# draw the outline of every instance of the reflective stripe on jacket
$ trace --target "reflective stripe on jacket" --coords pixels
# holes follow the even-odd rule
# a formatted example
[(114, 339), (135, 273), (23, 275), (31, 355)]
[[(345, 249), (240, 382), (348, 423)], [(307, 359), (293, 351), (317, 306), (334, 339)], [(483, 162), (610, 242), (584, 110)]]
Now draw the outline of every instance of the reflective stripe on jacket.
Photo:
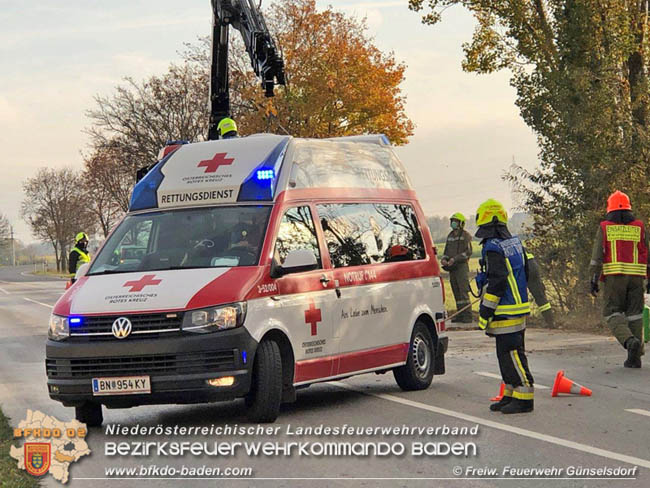
[[(481, 304), (483, 310), (488, 313), (481, 313), (487, 323), (486, 332), (492, 335), (516, 332), (525, 329), (525, 317), (530, 314), (530, 306), (527, 289), (526, 262), (523, 245), (517, 236), (507, 239), (489, 239), (483, 244), (482, 254), (484, 262), (488, 263), (487, 275), (488, 279), (488, 287)], [(491, 292), (490, 279), (490, 274), (497, 274), (505, 277), (506, 285), (501, 296)], [(488, 255), (489, 251), (503, 256), (503, 260), (498, 261), (504, 263), (506, 269), (494, 273), (490, 273)]]
[(622, 275), (647, 276), (648, 250), (645, 244), (646, 240), (644, 225), (639, 219), (627, 224), (620, 224), (609, 221), (601, 222), (602, 242), (604, 253), (602, 271), (603, 275)]
[(85, 264), (90, 262), (91, 258), (90, 259), (90, 254), (83, 251), (77, 247), (75, 246), (72, 250), (71, 252), (75, 252), (79, 254), (78, 258), (75, 271), (77, 271), (81, 265)]

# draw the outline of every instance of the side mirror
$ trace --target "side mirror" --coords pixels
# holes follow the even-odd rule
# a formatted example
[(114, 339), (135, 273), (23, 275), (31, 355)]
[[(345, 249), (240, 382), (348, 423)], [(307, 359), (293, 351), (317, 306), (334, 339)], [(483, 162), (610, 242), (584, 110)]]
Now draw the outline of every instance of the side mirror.
[(75, 279), (78, 279), (84, 276), (87, 272), (89, 267), (90, 267), (90, 263), (86, 263), (82, 265), (81, 265), (77, 271), (75, 275)]
[(315, 255), (313, 251), (308, 249), (297, 249), (289, 252), (285, 260), (283, 265), (275, 265), (272, 269), (272, 277), (276, 278), (288, 274), (313, 270), (318, 269), (318, 263)]

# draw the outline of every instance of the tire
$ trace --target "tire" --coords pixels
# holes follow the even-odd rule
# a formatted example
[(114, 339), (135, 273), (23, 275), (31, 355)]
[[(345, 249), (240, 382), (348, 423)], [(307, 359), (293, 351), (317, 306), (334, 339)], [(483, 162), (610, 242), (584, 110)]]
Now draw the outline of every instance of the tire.
[(75, 407), (75, 418), (80, 422), (85, 423), (89, 427), (98, 427), (102, 425), (103, 420), (102, 405), (94, 403), (85, 403), (79, 407)]
[(271, 340), (264, 340), (259, 344), (256, 354), (250, 391), (244, 400), (248, 408), (247, 415), (248, 419), (253, 422), (264, 423), (274, 422), (279, 414), (282, 397), (282, 363), (280, 349), (277, 343)]
[(407, 363), (392, 370), (396, 381), (400, 388), (405, 391), (413, 391), (427, 389), (430, 385), (433, 379), (434, 373), (435, 349), (431, 335), (426, 325), (421, 322), (416, 322), (410, 342)]

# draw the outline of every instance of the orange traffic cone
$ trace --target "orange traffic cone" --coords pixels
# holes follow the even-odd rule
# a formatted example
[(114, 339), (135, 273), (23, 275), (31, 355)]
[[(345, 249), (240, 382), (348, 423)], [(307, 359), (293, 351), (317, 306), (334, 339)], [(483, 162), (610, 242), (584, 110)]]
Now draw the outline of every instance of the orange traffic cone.
[(493, 397), (489, 400), (496, 402), (500, 401), (503, 397), (504, 392), (505, 388), (505, 385), (502, 381), (501, 383), (500, 390), (498, 395), (494, 397)]
[(559, 393), (568, 394), (575, 394), (585, 396), (591, 396), (593, 391), (581, 385), (576, 383), (564, 376), (564, 371), (560, 370), (557, 374), (555, 380), (552, 390), (552, 397), (556, 397)]

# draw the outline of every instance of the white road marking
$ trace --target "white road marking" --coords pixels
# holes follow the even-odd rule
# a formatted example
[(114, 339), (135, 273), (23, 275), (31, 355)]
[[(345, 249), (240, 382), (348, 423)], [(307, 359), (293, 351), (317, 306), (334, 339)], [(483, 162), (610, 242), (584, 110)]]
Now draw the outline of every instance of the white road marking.
[(49, 308), (53, 308), (54, 305), (47, 304), (42, 302), (38, 301), (25, 297), (23, 297), (24, 300)]
[(0, 291), (7, 295), (8, 295), (10, 294), (11, 293), (6, 290), (2, 288), (0, 288)]
[(650, 411), (641, 409), (625, 409), (625, 411), (633, 413), (650, 417)]
[(650, 469), (650, 460), (634, 457), (560, 438), (501, 423), (423, 403), (413, 401), (393, 395), (380, 393), (373, 393), (342, 382), (330, 382), (335, 385), (347, 390), (427, 411), (451, 417), (519, 435), (599, 456), (623, 462), (644, 467)]
[[(500, 375), (492, 373), (479, 371), (475, 371), (474, 373), (481, 376), (498, 379), (500, 380), (502, 379)], [(535, 389), (550, 389), (550, 387), (536, 383), (534, 385)]]

